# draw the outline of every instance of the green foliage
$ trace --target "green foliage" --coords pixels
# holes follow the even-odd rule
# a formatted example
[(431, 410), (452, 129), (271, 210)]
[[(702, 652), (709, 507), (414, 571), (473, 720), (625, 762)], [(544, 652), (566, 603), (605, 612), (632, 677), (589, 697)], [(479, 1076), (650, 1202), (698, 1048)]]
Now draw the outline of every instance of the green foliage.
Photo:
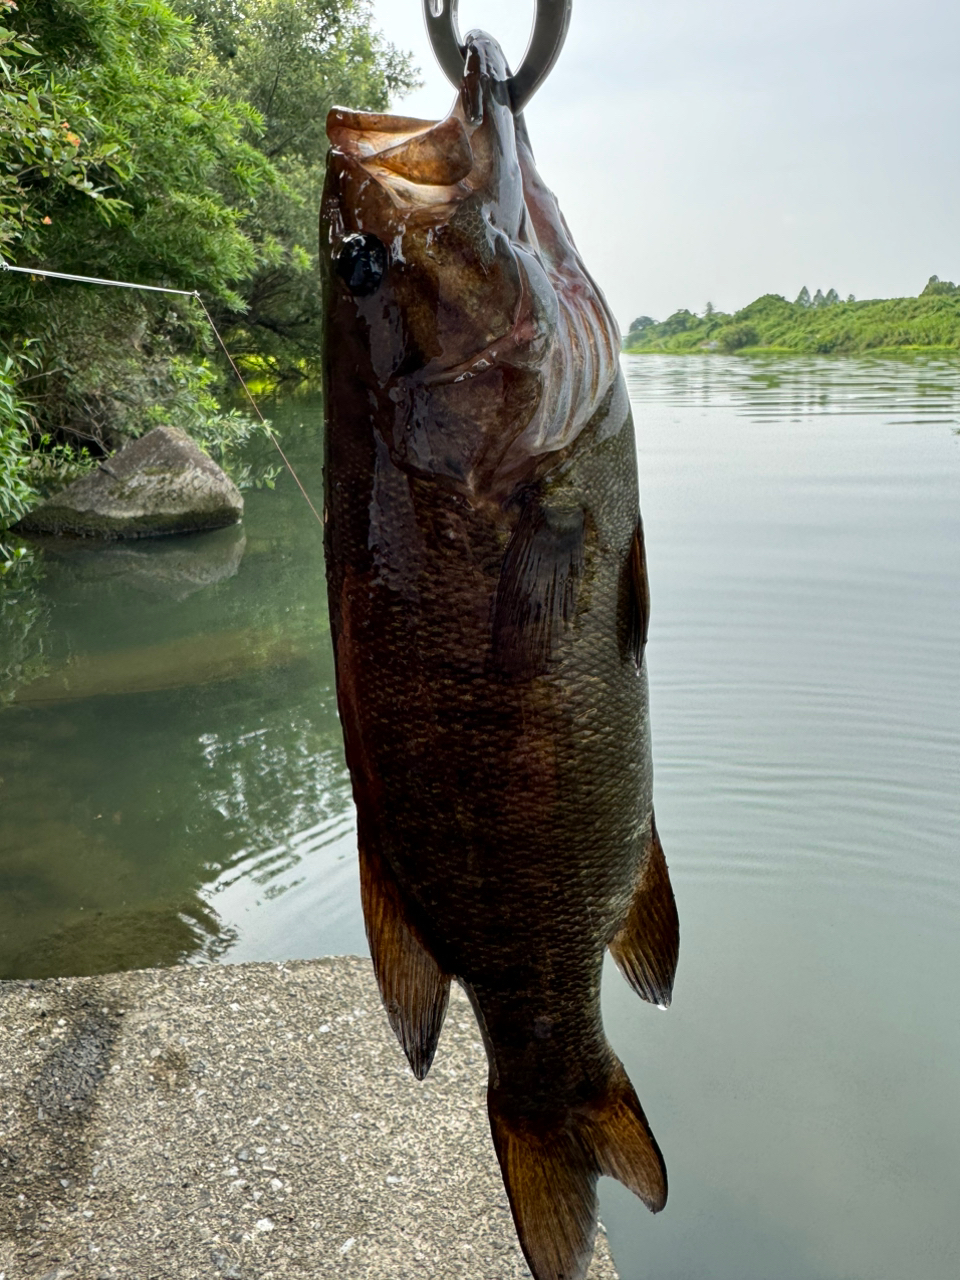
[(819, 290), (813, 301), (805, 287), (793, 304), (778, 295), (765, 295), (731, 316), (714, 311), (699, 318), (682, 309), (660, 324), (654, 324), (627, 336), (624, 349), (629, 352), (733, 352), (762, 349), (825, 354), (850, 354), (901, 348), (935, 348), (960, 349), (960, 288), (933, 279), (917, 298), (857, 301), (852, 296), (844, 303), (833, 288), (824, 296)]
[[(243, 213), (236, 205), (279, 181), (267, 162), (245, 136), (257, 123), (248, 105), (228, 102), (213, 91), (194, 50), (191, 26), (159, 0), (22, 0), (6, 21), (17, 30), (7, 38), (3, 68), (6, 113), (22, 127), (4, 134), (1, 171), (6, 170), (5, 250), (17, 265), (202, 291), (240, 306), (234, 284), (254, 267), (255, 249), (242, 227)], [(190, 300), (68, 284), (20, 274), (0, 273), (0, 350), (10, 354), (29, 343), (34, 366), (16, 381), (18, 402), (31, 421), (24, 448), (35, 455), (32, 471), (41, 480), (70, 478), (67, 459), (86, 448), (103, 455), (147, 427), (146, 410), (176, 382), (172, 363), (179, 354), (197, 350), (206, 327)]]
[(94, 192), (110, 192), (94, 200), (67, 181), (37, 174), (27, 192), (30, 214), (42, 213), (42, 229), (18, 249), (21, 266), (41, 257), (46, 268), (206, 291), (216, 296), (233, 297), (232, 284), (254, 265), (253, 249), (240, 226), (242, 213), (232, 205), (269, 187), (276, 177), (244, 135), (257, 123), (250, 109), (214, 93), (193, 49), (190, 25), (158, 0), (21, 0), (16, 20), (35, 55), (21, 54), (10, 66), (15, 81), (28, 86), (41, 75), (72, 107), (70, 125)]
[[(98, 214), (107, 219), (119, 210), (117, 200), (105, 197), (102, 189), (96, 187), (90, 175), (106, 159), (102, 150), (84, 141), (74, 130), (87, 116), (81, 99), (43, 70), (34, 47), (14, 31), (0, 25), (0, 249), (18, 243), (35, 248), (42, 235), (42, 228), (51, 222), (46, 204), (53, 194), (80, 193), (98, 203)], [(0, 0), (0, 8), (9, 12), (15, 7), (10, 0)]]
[(279, 184), (246, 207), (243, 225), (257, 253), (256, 267), (239, 286), (243, 307), (218, 302), (213, 314), (235, 356), (253, 361), (260, 373), (271, 370), (275, 378), (299, 377), (319, 371), (321, 332), (320, 294), (317, 285), (318, 213), (325, 171), (327, 112), (336, 103), (377, 111), (387, 110), (391, 98), (417, 84), (408, 59), (374, 33), (370, 0), (174, 0), (177, 9), (193, 17), (216, 66), (214, 82), (224, 99), (242, 102), (258, 114), (261, 129), (250, 139), (279, 175)]
[(150, 406), (145, 415), (144, 431), (159, 426), (177, 426), (184, 430), (222, 467), (229, 473), (240, 488), (252, 486), (273, 488), (280, 466), (272, 465), (253, 471), (248, 463), (242, 460), (243, 449), (253, 437), (270, 430), (269, 425), (256, 422), (248, 414), (232, 408), (223, 413), (214, 392), (217, 382), (217, 373), (210, 366), (201, 366), (182, 358), (175, 358), (171, 364), (171, 390), (166, 397)]
[(637, 334), (648, 328), (656, 323), (650, 316), (639, 316), (631, 324), (629, 330), (630, 335)]
[(938, 276), (932, 274), (919, 297), (955, 296), (960, 293), (960, 287), (949, 281), (941, 281)]
[(7, 569), (22, 554), (4, 542), (4, 533), (24, 512), (35, 494), (29, 479), (30, 455), (29, 416), (16, 395), (16, 365), (11, 355), (0, 358), (0, 573)]
[[(369, 0), (18, 0), (0, 0), (0, 251), (15, 265), (201, 292), (235, 354), (275, 376), (308, 374), (319, 360), (320, 315), (316, 278), (317, 214), (324, 169), (326, 111), (335, 100), (376, 110), (414, 82), (408, 59), (375, 35)], [(0, 272), (0, 359), (12, 360), (0, 394), (0, 528), (39, 492), (161, 421), (179, 424), (230, 467), (241, 484), (255, 479), (236, 462), (243, 436), (262, 429), (237, 410), (222, 414), (214, 392), (228, 380), (208, 325), (191, 299), (129, 292)], [(17, 356), (28, 344), (32, 362), (28, 369)], [(259, 483), (273, 483), (270, 468), (259, 473)]]
[(0, 559), (0, 636), (3, 642), (0, 646), (0, 707), (12, 700), (19, 685), (46, 674), (46, 655), (49, 645), (49, 609), (38, 587), (41, 577), (41, 562), (27, 554), (13, 553), (8, 559)]
[(740, 322), (727, 325), (719, 330), (716, 341), (720, 350), (726, 353), (732, 353), (745, 347), (755, 346), (758, 341), (758, 331), (755, 325), (748, 322)]
[(699, 322), (696, 316), (686, 309), (681, 309), (656, 326), (648, 326), (643, 332), (645, 336), (655, 328), (666, 336), (672, 336), (686, 333), (696, 328)]

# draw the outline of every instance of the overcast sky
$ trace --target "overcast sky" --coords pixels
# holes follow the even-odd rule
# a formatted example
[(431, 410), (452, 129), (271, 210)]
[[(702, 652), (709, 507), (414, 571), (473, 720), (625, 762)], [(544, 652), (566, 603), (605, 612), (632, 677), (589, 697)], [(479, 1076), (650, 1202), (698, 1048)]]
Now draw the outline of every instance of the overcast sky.
[[(735, 309), (767, 291), (794, 298), (804, 284), (864, 298), (917, 294), (933, 272), (945, 279), (960, 279), (960, 4), (953, 0), (651, 0), (574, 0), (572, 28), (561, 60), (526, 112), (541, 174), (557, 194), (589, 268), (601, 284), (624, 328), (639, 313), (661, 319), (679, 307)], [(453, 93), (434, 60), (424, 33), (420, 0), (373, 0), (379, 26), (391, 40), (414, 54), (426, 85), (396, 105), (403, 113), (433, 118), (447, 114)], [(460, 0), (461, 32), (480, 26), (497, 36), (514, 66), (525, 47), (533, 12), (533, 0)]]

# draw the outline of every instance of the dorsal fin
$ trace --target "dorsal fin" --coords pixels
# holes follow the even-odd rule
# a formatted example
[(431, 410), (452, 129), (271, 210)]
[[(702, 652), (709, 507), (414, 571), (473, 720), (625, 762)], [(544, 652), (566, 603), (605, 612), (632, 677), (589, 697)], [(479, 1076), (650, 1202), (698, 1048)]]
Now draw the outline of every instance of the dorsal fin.
[(624, 588), (626, 597), (625, 644), (626, 651), (633, 659), (638, 669), (642, 662), (648, 633), (650, 613), (650, 598), (642, 518), (638, 515), (624, 572)]

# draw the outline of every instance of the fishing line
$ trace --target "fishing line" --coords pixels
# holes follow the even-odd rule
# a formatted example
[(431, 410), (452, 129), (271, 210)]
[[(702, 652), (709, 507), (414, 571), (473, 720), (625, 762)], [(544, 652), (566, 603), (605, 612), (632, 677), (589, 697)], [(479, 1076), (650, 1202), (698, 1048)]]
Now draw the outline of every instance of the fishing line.
[(0, 256), (0, 270), (23, 274), (111, 287), (116, 287), (169, 294), (191, 298), (198, 302), (223, 352), (253, 409), (275, 447), (313, 514), (322, 526), (323, 520), (306, 491), (296, 472), (262, 414), (240, 371), (227, 348), (215, 323), (198, 291), (192, 291), (113, 280), (52, 271), (32, 267), (28, 268), (14, 266)]

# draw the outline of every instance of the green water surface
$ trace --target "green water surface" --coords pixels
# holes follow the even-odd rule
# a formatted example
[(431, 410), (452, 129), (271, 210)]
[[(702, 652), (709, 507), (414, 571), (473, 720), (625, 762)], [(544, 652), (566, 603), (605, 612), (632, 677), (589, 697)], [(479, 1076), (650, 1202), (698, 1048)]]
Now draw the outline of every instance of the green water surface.
[[(649, 650), (657, 816), (681, 910), (682, 948), (674, 1002), (667, 1014), (641, 1004), (612, 969), (604, 989), (606, 1025), (631, 1074), (670, 1167), (670, 1204), (655, 1220), (622, 1188), (604, 1181), (601, 1205), (624, 1280), (956, 1280), (960, 1250), (960, 446), (960, 364), (939, 360), (646, 357), (625, 359), (637, 430), (653, 606)], [(319, 525), (286, 475), (273, 491), (250, 492), (242, 529), (148, 546), (44, 550), (40, 581), (4, 598), (0, 639), (0, 977), (40, 977), (190, 961), (276, 959), (365, 950), (357, 879), (353, 811), (335, 707)], [(320, 505), (319, 402), (306, 397), (266, 406), (307, 488)]]

